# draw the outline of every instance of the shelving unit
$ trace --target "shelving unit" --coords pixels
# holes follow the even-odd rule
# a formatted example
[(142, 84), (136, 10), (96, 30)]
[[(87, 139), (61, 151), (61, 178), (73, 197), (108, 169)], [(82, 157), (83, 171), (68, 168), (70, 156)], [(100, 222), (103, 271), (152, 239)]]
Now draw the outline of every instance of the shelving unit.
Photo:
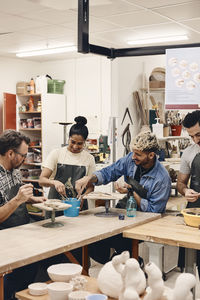
[[(29, 148), (26, 159), (24, 163), (20, 169), (23, 177), (23, 182), (28, 183), (28, 182), (32, 183), (35, 187), (39, 187), (38, 181), (41, 170), (42, 154), (42, 112), (37, 110), (38, 108), (38, 101), (42, 102), (41, 101), (41, 94), (33, 94), (29, 95), (26, 94), (22, 95), (17, 95), (17, 104), (16, 111), (17, 109), (16, 120), (17, 125), (16, 128), (30, 138), (32, 144)], [(31, 96), (34, 102), (34, 111), (23, 111), (28, 109), (28, 102)], [(41, 192), (37, 192), (37, 195), (41, 195)], [(35, 146), (33, 144), (34, 142)]]
[[(56, 148), (60, 148), (63, 141), (63, 128), (57, 123), (62, 122), (66, 122), (67, 111), (66, 110), (66, 99), (65, 95), (61, 94), (21, 94), (16, 96), (16, 126), (17, 130), (21, 132), (30, 138), (31, 142), (29, 148), (27, 158), (25, 162), (21, 168), (24, 172), (23, 181), (27, 183), (27, 182), (31, 182), (36, 188), (40, 188), (39, 187), (38, 181), (41, 170), (41, 164), (46, 158), (50, 151)], [(28, 111), (29, 107), (28, 102), (31, 95), (33, 97), (34, 107), (34, 111)], [(30, 119), (34, 120), (40, 119), (40, 127), (39, 125), (39, 120), (35, 129), (34, 122), (31, 122), (34, 124), (29, 124), (28, 121)], [(37, 111), (38, 101), (40, 101), (40, 111)], [(38, 172), (38, 176), (35, 175), (34, 172)], [(34, 128), (29, 128), (33, 126)], [(31, 173), (29, 176), (29, 172)]]

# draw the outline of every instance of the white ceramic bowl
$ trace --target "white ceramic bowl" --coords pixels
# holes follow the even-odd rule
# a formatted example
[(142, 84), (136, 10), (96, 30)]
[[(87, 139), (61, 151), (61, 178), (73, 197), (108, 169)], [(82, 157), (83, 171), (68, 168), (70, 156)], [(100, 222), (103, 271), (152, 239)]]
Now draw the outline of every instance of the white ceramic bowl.
[(68, 296), (68, 300), (85, 300), (87, 296), (91, 294), (92, 293), (90, 293), (86, 291), (81, 290), (79, 291), (72, 291)]
[(82, 270), (82, 266), (81, 266), (77, 264), (69, 263), (64, 263), (60, 264), (56, 264), (51, 266), (47, 269), (48, 274), (52, 281), (58, 281), (67, 282), (71, 280), (74, 277), (81, 274)]
[(32, 295), (43, 295), (47, 294), (48, 290), (47, 292), (47, 286), (49, 286), (45, 283), (39, 282), (35, 282), (37, 283), (33, 283), (29, 285), (28, 284), (29, 293)]
[(55, 282), (48, 284), (48, 287), (47, 287), (50, 300), (64, 300), (68, 299), (68, 295), (73, 289), (73, 285), (69, 283), (63, 282)]

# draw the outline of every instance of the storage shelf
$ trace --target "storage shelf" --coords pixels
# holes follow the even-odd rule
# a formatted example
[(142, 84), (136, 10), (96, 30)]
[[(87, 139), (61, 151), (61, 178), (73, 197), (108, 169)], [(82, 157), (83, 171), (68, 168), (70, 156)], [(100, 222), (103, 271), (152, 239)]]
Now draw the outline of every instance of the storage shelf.
[(20, 131), (41, 131), (41, 128), (19, 128)]
[(25, 97), (34, 96), (32, 97), (37, 96), (41, 96), (41, 94), (35, 93), (33, 94), (17, 94), (18, 97)]
[(39, 179), (35, 179), (23, 178), (22, 176), (22, 181), (25, 182), (33, 182), (38, 183), (39, 181)]
[(23, 165), (30, 166), (41, 166), (41, 163), (33, 163), (35, 162), (31, 163), (28, 163), (24, 162)]
[(23, 112), (19, 111), (19, 114), (41, 114), (41, 112), (39, 111), (29, 111)]
[(29, 148), (41, 148), (43, 147), (38, 145), (36, 146), (29, 146)]
[(151, 92), (165, 92), (165, 88), (148, 88), (150, 89), (146, 88), (141, 88), (141, 90), (148, 92), (148, 91)]
[(169, 137), (156, 138), (159, 140), (169, 140), (184, 139), (191, 139), (189, 137), (179, 136), (167, 136)]

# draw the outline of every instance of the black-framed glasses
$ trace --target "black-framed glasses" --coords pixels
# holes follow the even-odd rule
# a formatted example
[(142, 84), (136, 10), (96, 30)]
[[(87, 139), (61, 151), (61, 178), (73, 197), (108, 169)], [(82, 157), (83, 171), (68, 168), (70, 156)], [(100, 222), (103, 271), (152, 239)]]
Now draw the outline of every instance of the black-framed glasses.
[(23, 154), (17, 151), (13, 151), (17, 154), (18, 154), (25, 159), (27, 157), (27, 153), (25, 154)]

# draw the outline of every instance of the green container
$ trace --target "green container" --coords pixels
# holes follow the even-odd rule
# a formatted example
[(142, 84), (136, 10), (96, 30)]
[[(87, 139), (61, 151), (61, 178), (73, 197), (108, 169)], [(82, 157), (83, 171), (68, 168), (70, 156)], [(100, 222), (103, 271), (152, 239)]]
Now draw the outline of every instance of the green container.
[(64, 88), (65, 80), (52, 80), (48, 79), (48, 93), (59, 94), (64, 94)]

